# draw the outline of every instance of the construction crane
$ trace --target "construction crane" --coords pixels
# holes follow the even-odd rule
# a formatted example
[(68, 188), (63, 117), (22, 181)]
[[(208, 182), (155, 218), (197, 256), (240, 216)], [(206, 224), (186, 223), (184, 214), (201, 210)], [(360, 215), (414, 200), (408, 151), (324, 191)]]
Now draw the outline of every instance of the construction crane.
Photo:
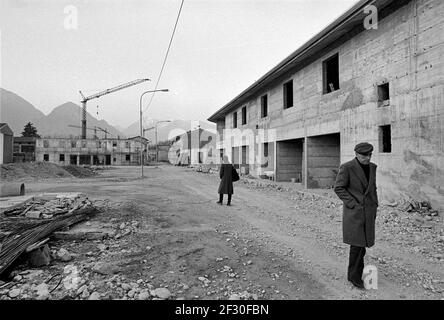
[[(105, 133), (105, 139), (107, 139), (107, 134), (111, 133), (105, 129), (104, 129), (100, 127), (96, 126), (93, 128), (88, 128), (88, 127), (85, 129), (90, 130), (94, 130), (94, 136), (97, 137), (97, 130), (99, 130)], [(72, 125), (68, 125), (68, 127), (81, 128), (82, 128), (82, 126)]]
[(141, 83), (146, 81), (150, 81), (150, 79), (138, 79), (118, 86), (110, 89), (107, 89), (101, 92), (85, 97), (81, 91), (79, 91), (83, 99), (81, 100), (82, 106), (82, 139), (86, 139), (86, 105), (89, 100), (95, 99), (108, 94), (127, 88)]

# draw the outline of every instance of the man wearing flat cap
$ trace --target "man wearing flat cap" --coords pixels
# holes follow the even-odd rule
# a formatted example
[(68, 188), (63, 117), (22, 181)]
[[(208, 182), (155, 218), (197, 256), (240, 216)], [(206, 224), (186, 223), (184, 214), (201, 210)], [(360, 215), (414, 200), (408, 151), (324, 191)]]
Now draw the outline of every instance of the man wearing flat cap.
[(366, 142), (357, 144), (354, 150), (356, 157), (352, 160), (341, 165), (335, 183), (334, 191), (343, 202), (343, 242), (350, 245), (350, 249), (348, 271), (348, 280), (356, 287), (364, 290), (364, 285), (362, 277), (364, 266), (364, 256), (367, 248), (373, 247), (375, 240), (375, 222), (378, 204), (378, 200), (376, 184), (376, 165), (370, 162), (372, 154), (373, 146)]

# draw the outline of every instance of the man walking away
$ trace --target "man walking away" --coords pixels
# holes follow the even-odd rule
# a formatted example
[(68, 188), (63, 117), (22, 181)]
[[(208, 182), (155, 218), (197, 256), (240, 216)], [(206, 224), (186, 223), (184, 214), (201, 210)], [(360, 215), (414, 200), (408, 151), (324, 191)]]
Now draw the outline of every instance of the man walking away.
[(221, 164), (220, 171), (220, 179), (221, 179), (218, 191), (219, 195), (219, 200), (217, 203), (221, 205), (223, 204), (223, 195), (226, 194), (228, 195), (228, 199), (227, 206), (231, 206), (231, 202), (233, 191), (232, 171), (235, 170), (233, 166), (229, 161), (227, 156), (225, 154), (223, 157), (223, 163)]
[(350, 249), (348, 271), (348, 280), (356, 287), (363, 289), (364, 285), (362, 277), (364, 266), (364, 258), (366, 251), (366, 247), (370, 248), (374, 245), (375, 239), (375, 222), (378, 204), (378, 200), (376, 184), (376, 165), (370, 161), (372, 155), (373, 146), (367, 142), (356, 145), (354, 150), (356, 155), (355, 159), (341, 165), (336, 180), (334, 190), (337, 195), (343, 202), (343, 242), (350, 245)]

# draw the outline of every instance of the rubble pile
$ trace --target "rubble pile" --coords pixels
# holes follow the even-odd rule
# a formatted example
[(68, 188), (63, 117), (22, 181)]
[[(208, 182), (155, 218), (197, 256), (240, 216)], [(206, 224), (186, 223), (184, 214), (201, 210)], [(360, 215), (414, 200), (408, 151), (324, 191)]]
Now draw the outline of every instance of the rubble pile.
[(290, 191), (293, 189), (276, 183), (270, 182), (268, 182), (268, 180), (263, 181), (258, 179), (241, 179), (239, 182), (247, 186), (248, 187), (259, 189), (271, 189), (284, 192), (285, 191)]
[(73, 177), (71, 174), (56, 164), (48, 162), (26, 162), (22, 163), (16, 163), (2, 164), (0, 167), (0, 175), (2, 181), (11, 181), (28, 180), (41, 179), (65, 177)]
[(6, 208), (2, 211), (3, 215), (10, 217), (12, 216), (19, 217), (24, 217), (36, 219), (49, 219), (61, 214), (65, 214), (72, 210), (85, 205), (92, 205), (92, 203), (88, 200), (84, 194), (78, 193), (64, 194), (46, 193), (29, 198), (31, 199), (28, 201), (24, 201), (21, 205), (12, 207), (10, 209)]
[(192, 166), (190, 166), (192, 169), (193, 167), (196, 172), (206, 173), (210, 173), (214, 172), (211, 165), (207, 165), (203, 164), (202, 165)]
[(438, 212), (437, 210), (433, 210), (431, 205), (429, 201), (423, 200), (425, 201), (418, 201), (411, 199), (409, 199), (399, 206), (400, 209), (407, 212), (417, 212), (427, 220), (432, 220), (425, 217), (434, 217), (438, 216)]
[[(114, 237), (116, 240), (126, 236), (132, 233), (136, 232), (139, 226), (139, 222), (135, 220), (134, 220), (130, 222), (123, 222), (115, 228), (116, 230)], [(115, 222), (116, 220), (111, 219), (111, 222)]]
[(61, 198), (49, 200), (43, 198), (36, 197), (31, 200), (23, 203), (22, 205), (8, 209), (3, 210), (3, 215), (10, 217), (24, 217), (34, 219), (49, 219), (60, 214), (68, 213), (72, 209), (74, 208), (74, 203), (73, 199)]
[(315, 202), (318, 207), (324, 207), (328, 208), (333, 207), (337, 207), (342, 204), (341, 200), (336, 197), (337, 196), (332, 193), (325, 192), (327, 193), (320, 194), (309, 191), (298, 190), (298, 189), (291, 185), (288, 186), (266, 180), (256, 179), (241, 179), (240, 182), (248, 187), (248, 188), (272, 190), (278, 192), (291, 192), (292, 196), (292, 200), (303, 201)]
[(417, 226), (430, 229), (433, 228), (433, 222), (437, 222), (441, 221), (439, 214), (437, 210), (432, 209), (430, 202), (426, 201), (418, 201), (409, 199), (399, 204), (397, 202), (391, 203), (382, 202), (382, 211), (388, 213), (384, 217), (384, 222), (386, 223), (391, 221), (394, 222), (399, 222), (402, 215), (405, 218), (409, 218)]
[(93, 167), (87, 166), (68, 165), (68, 166), (61, 167), (75, 177), (80, 178), (86, 178), (94, 176), (98, 174), (98, 169)]
[(48, 300), (46, 299), (57, 300), (65, 299), (86, 300), (165, 300), (172, 297), (172, 293), (166, 288), (162, 287), (156, 288), (145, 279), (132, 280), (127, 278), (123, 275), (117, 274), (107, 277), (102, 274), (94, 264), (92, 268), (88, 265), (78, 266), (74, 264), (68, 264), (59, 272), (52, 276), (48, 276), (42, 269), (26, 270), (15, 273), (12, 281), (2, 285), (0, 281), (0, 300), (25, 299)]
[(378, 211), (379, 219), (379, 226), (387, 237), (395, 241), (399, 244), (415, 253), (419, 253), (427, 258), (431, 262), (444, 263), (444, 227), (437, 211), (433, 209), (428, 201), (422, 201), (408, 200), (400, 204), (396, 203), (383, 203)]

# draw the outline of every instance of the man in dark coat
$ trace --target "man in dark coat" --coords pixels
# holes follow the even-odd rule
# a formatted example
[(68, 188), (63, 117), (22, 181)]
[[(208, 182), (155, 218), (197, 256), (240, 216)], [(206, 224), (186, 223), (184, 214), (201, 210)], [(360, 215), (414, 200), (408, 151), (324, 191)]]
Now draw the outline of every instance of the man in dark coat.
[(362, 278), (364, 266), (364, 256), (366, 252), (366, 247), (370, 248), (374, 245), (375, 239), (375, 222), (378, 204), (378, 200), (376, 184), (376, 165), (370, 162), (373, 150), (373, 146), (368, 143), (360, 143), (354, 148), (356, 158), (348, 162), (341, 165), (337, 177), (335, 184), (334, 191), (343, 202), (343, 242), (350, 245), (348, 273), (348, 280), (355, 286), (362, 289), (365, 287)]
[(223, 163), (221, 164), (220, 171), (220, 179), (221, 179), (218, 191), (219, 195), (219, 199), (218, 204), (222, 205), (223, 199), (223, 195), (226, 194), (228, 195), (228, 200), (227, 205), (231, 207), (231, 202), (233, 191), (232, 170), (235, 170), (232, 164), (229, 163), (228, 158), (225, 154), (223, 157)]

